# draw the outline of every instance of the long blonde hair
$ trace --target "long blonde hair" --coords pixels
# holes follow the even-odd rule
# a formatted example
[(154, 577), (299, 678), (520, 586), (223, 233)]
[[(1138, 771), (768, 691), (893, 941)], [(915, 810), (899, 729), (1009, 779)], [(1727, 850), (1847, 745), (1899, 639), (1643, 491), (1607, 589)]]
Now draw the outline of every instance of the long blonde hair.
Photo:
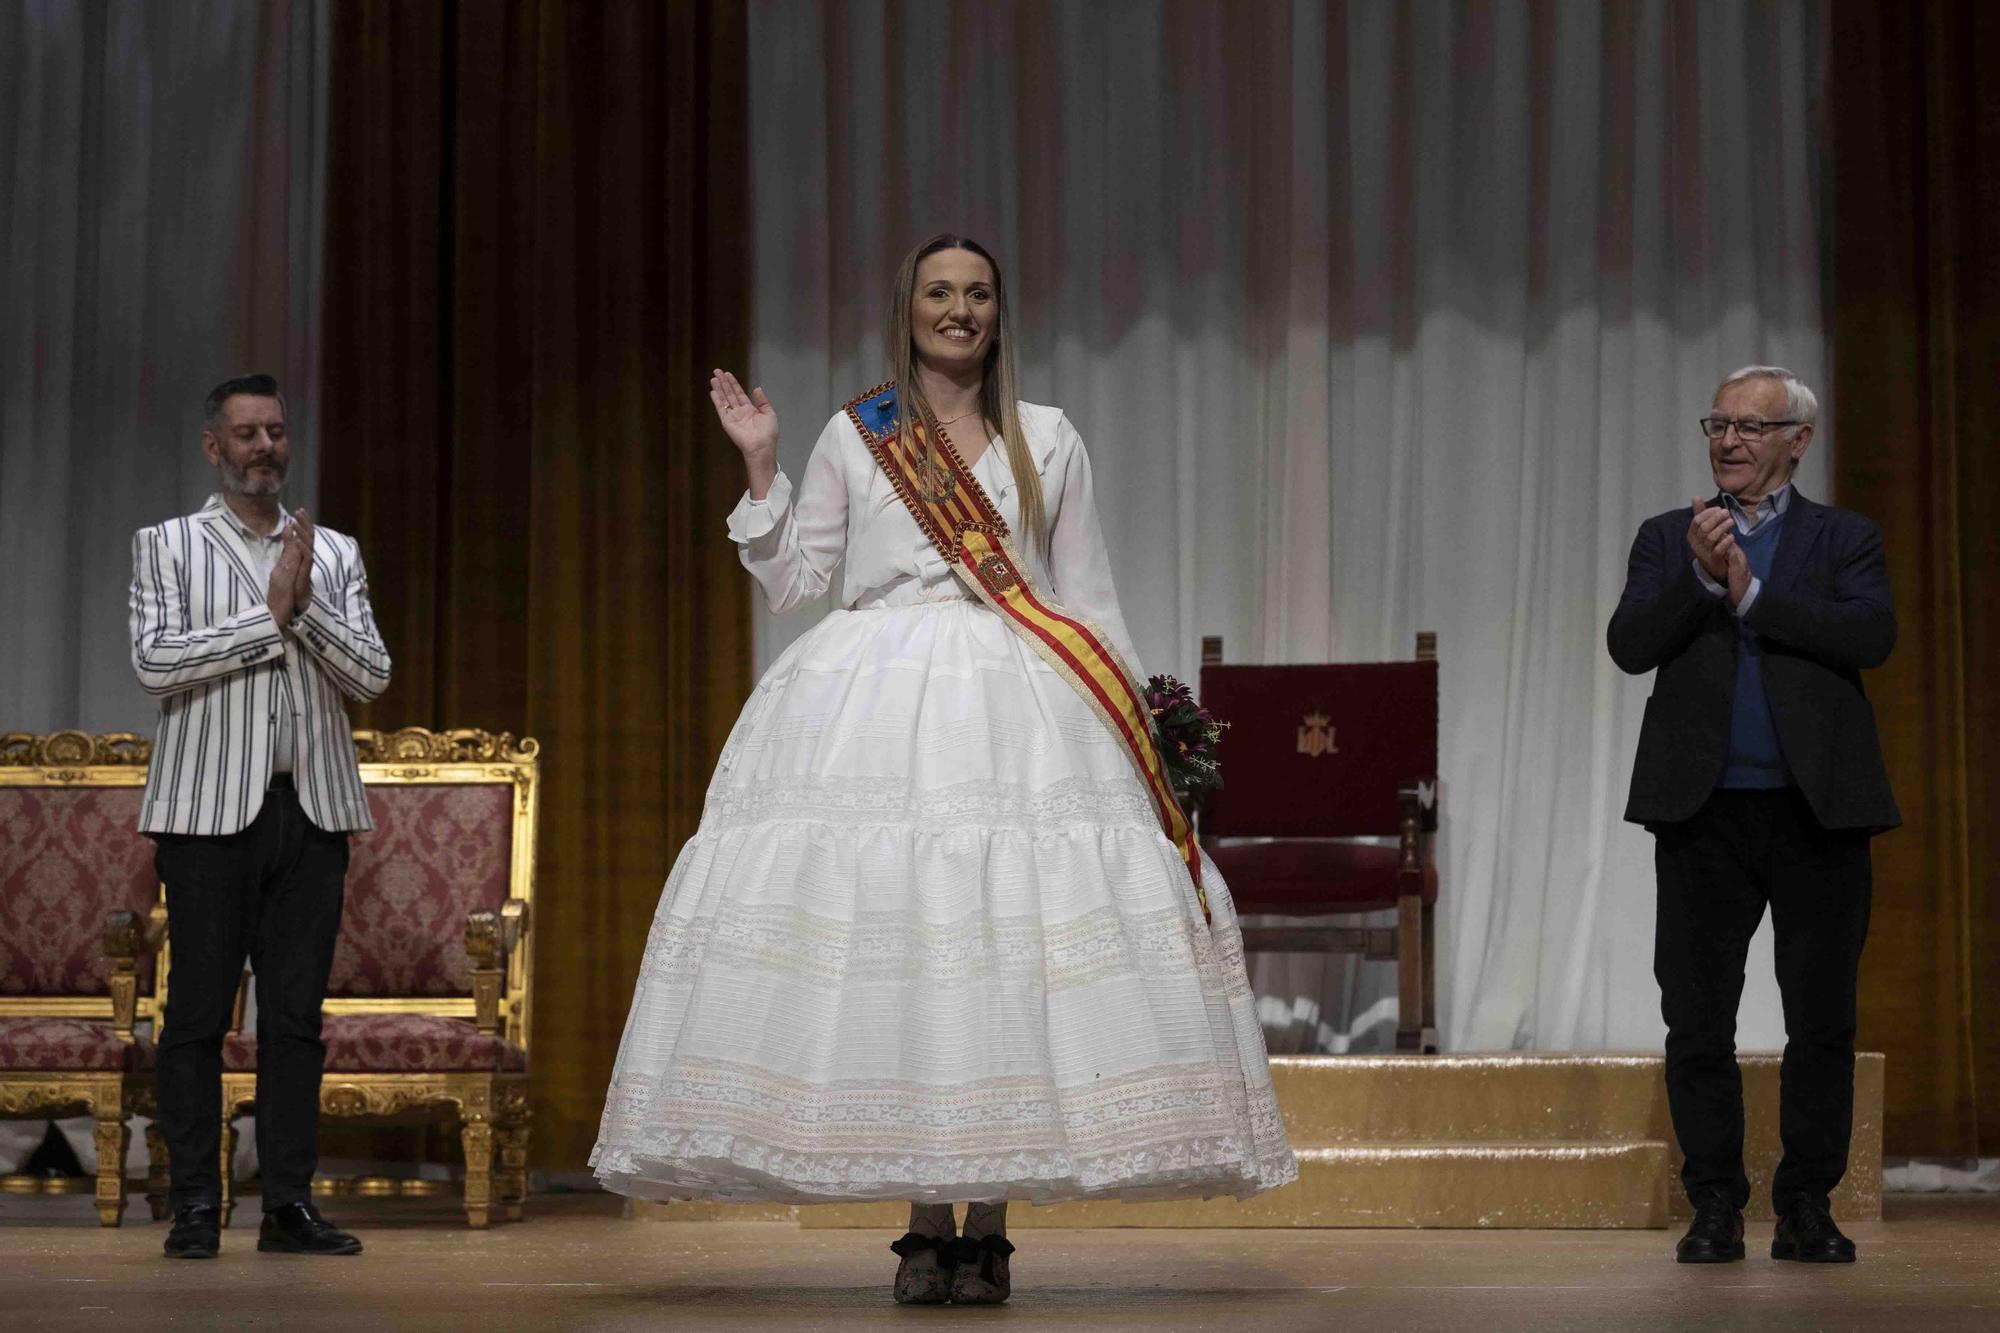
[(1038, 554), (1046, 544), (1047, 526), (1042, 488), (1020, 422), (1017, 400), (1017, 376), (1012, 344), (1013, 326), (1000, 265), (985, 248), (971, 238), (940, 233), (914, 248), (897, 269), (888, 320), (888, 354), (905, 419), (919, 418), (926, 424), (927, 454), (934, 453), (939, 427), (916, 374), (913, 332), (910, 315), (918, 267), (924, 258), (943, 250), (962, 249), (985, 259), (992, 273), (997, 317), (985, 359), (980, 396), (981, 416), (999, 425), (1018, 498), (1021, 531), (1017, 534)]

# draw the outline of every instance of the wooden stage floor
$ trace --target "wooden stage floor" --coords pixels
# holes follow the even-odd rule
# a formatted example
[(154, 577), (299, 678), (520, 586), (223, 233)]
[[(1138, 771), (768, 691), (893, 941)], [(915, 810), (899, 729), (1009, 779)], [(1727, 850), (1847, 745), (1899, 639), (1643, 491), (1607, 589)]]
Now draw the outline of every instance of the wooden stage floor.
[(9, 1330), (81, 1328), (470, 1329), (661, 1329), (778, 1330), (940, 1328), (969, 1322), (1018, 1330), (1172, 1333), (1181, 1330), (1289, 1330), (1740, 1329), (1992, 1330), (2000, 1327), (2000, 1198), (1891, 1197), (1883, 1221), (1850, 1225), (1863, 1257), (1854, 1267), (1813, 1268), (1768, 1260), (1769, 1224), (1752, 1224), (1748, 1262), (1706, 1269), (1671, 1262), (1672, 1231), (1155, 1230), (1034, 1230), (1017, 1237), (1015, 1301), (1005, 1309), (897, 1308), (888, 1299), (890, 1232), (802, 1229), (776, 1224), (626, 1221), (616, 1198), (575, 1194), (531, 1200), (531, 1221), (481, 1233), (465, 1231), (442, 1201), (340, 1199), (330, 1215), (364, 1237), (368, 1253), (346, 1260), (256, 1254), (255, 1199), (248, 1199), (215, 1262), (168, 1262), (159, 1254), (165, 1226), (147, 1221), (142, 1199), (119, 1230), (97, 1227), (89, 1198), (0, 1197), (0, 1324)]

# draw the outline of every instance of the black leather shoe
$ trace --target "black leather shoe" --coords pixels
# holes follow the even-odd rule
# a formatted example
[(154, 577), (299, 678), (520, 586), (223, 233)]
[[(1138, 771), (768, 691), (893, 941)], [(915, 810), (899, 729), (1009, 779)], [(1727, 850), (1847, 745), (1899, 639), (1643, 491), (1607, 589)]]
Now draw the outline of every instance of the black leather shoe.
[(1856, 1261), (1856, 1246), (1837, 1228), (1825, 1203), (1815, 1201), (1794, 1201), (1780, 1210), (1771, 1249), (1772, 1259), (1810, 1263), (1851, 1263)]
[(309, 1254), (344, 1255), (361, 1253), (362, 1245), (358, 1239), (335, 1228), (309, 1203), (292, 1203), (264, 1213), (258, 1245), (258, 1251)]
[(221, 1213), (219, 1206), (212, 1204), (190, 1204), (174, 1209), (171, 1229), (164, 1243), (164, 1254), (171, 1258), (208, 1259), (216, 1257), (220, 1247)]
[(893, 1296), (896, 1303), (908, 1305), (941, 1305), (949, 1302), (953, 1272), (955, 1238), (926, 1236), (910, 1231), (889, 1247), (901, 1260), (893, 1285)]
[(1730, 1262), (1745, 1259), (1742, 1212), (1721, 1195), (1706, 1195), (1696, 1200), (1696, 1215), (1687, 1232), (1677, 1244), (1676, 1253), (1677, 1262), (1685, 1264)]
[(955, 1243), (955, 1262), (950, 1295), (952, 1303), (967, 1305), (997, 1305), (1007, 1302), (1011, 1293), (1009, 1258), (1016, 1248), (1002, 1235), (988, 1235), (976, 1241), (961, 1236)]

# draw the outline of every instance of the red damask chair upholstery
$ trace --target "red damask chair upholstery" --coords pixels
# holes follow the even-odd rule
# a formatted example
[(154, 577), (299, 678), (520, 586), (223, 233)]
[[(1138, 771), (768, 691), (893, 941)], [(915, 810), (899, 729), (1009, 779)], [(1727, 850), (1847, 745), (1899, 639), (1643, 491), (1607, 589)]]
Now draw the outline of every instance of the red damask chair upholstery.
[[(44, 1119), (79, 1114), (93, 1116), (98, 1160), (96, 1206), (101, 1224), (116, 1227), (124, 1214), (128, 1116), (152, 1113), (154, 1044), (134, 1026), (156, 1019), (154, 959), (164, 921), (150, 840), (135, 831), (150, 745), (130, 734), (98, 736), (72, 731), (43, 736), (13, 732), (0, 737), (0, 1117)], [(155, 1219), (166, 1211), (165, 1154), (156, 1132), (148, 1131), (152, 1170), (148, 1186)]]
[[(526, 1189), (528, 1044), (532, 959), (528, 942), (538, 796), (536, 742), (480, 732), (409, 729), (395, 733), (355, 732), (375, 829), (353, 838), (341, 932), (336, 945), (322, 1032), (327, 1047), (321, 1114), (366, 1123), (455, 1122), (465, 1151), (465, 1212), (472, 1227), (521, 1218)], [(255, 1035), (238, 1029), (226, 1039), (224, 1053), (224, 1214), (233, 1195), (228, 1169), (236, 1131), (227, 1123), (255, 1103)]]
[[(1415, 661), (1371, 664), (1224, 666), (1221, 638), (1205, 638), (1200, 701), (1231, 726), (1224, 743), (1226, 786), (1212, 795), (1199, 820), (1205, 848), (1222, 872), (1240, 914), (1295, 918), (1295, 924), (1244, 929), (1245, 949), (1268, 952), (1342, 952), (1398, 962), (1398, 1050), (1435, 1052), (1435, 910), (1439, 885), (1428, 836), (1437, 828), (1438, 668), (1434, 634), (1419, 633)], [(1355, 927), (1303, 921), (1390, 910), (1399, 913), (1394, 927)]]

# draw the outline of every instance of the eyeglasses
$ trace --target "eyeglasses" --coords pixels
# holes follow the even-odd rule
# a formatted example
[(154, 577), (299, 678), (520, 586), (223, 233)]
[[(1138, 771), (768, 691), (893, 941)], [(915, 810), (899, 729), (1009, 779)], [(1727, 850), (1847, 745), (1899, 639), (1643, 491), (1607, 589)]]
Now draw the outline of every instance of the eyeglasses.
[(1699, 424), (1705, 436), (1712, 440), (1721, 440), (1726, 434), (1733, 425), (1740, 440), (1752, 443), (1759, 441), (1767, 431), (1802, 424), (1796, 420), (1767, 421), (1758, 417), (1731, 418), (1718, 415), (1708, 415), (1699, 419)]

